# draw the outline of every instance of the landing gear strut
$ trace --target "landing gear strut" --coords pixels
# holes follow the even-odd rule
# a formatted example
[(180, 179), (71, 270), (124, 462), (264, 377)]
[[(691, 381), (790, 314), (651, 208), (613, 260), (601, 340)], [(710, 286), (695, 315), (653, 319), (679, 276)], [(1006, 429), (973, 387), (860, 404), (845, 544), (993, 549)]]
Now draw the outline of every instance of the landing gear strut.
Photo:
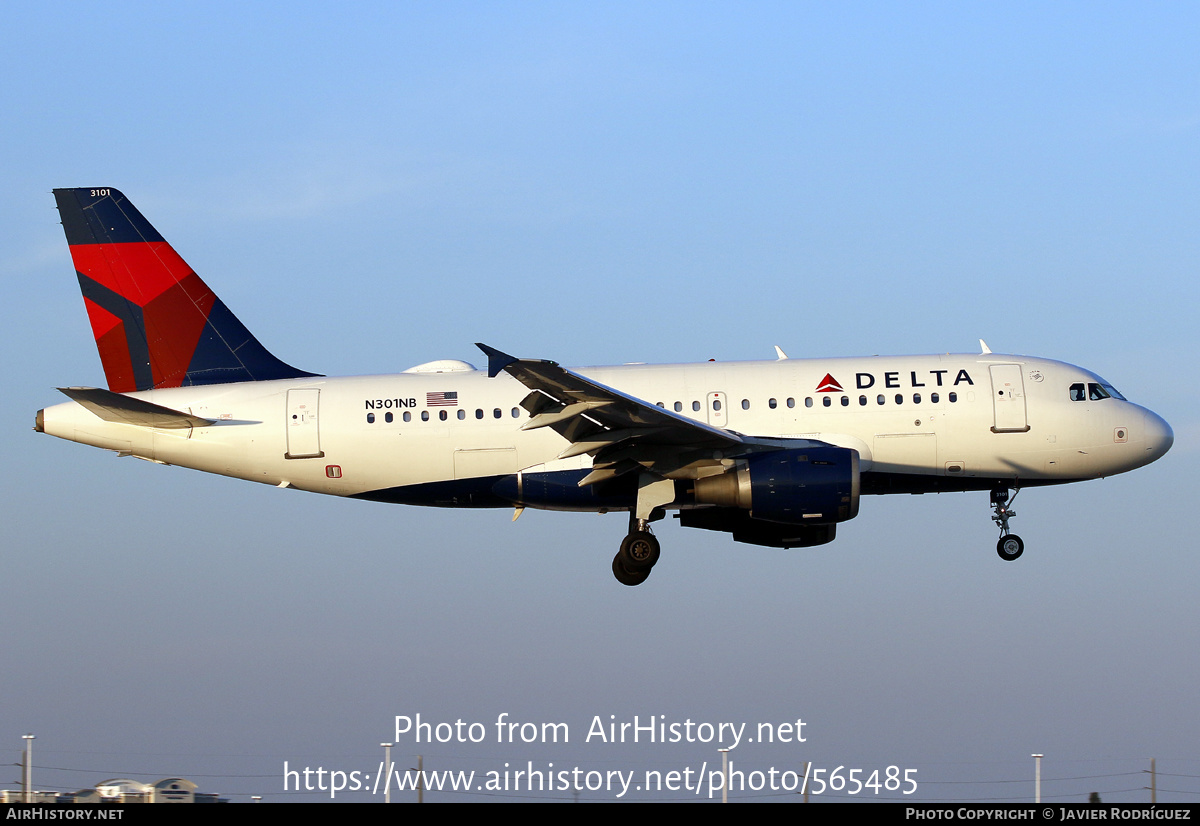
[(1009, 532), (1009, 519), (1017, 514), (1009, 506), (1019, 492), (1019, 488), (1014, 490), (1011, 501), (1007, 487), (992, 489), (991, 494), (991, 502), (994, 511), (993, 520), (1001, 532), (996, 548), (1000, 558), (1009, 561), (1015, 560), (1022, 555), (1024, 548), (1023, 542), (1020, 537)]
[(649, 530), (650, 519), (641, 519), (631, 515), (629, 533), (622, 542), (619, 550), (613, 560), (612, 566), (613, 574), (621, 584), (629, 586), (639, 585), (647, 579), (660, 554), (660, 546), (658, 541)]

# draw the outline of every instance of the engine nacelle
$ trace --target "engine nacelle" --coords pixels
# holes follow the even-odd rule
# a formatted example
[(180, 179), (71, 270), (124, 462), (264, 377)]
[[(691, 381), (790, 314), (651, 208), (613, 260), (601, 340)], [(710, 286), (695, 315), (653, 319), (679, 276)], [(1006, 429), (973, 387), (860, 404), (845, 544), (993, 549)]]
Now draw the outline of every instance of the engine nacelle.
[(803, 449), (787, 449), (749, 456), (725, 473), (696, 480), (694, 490), (696, 503), (748, 511), (750, 518), (780, 523), (812, 525), (845, 521), (853, 518), (858, 514), (860, 489), (859, 455), (855, 450), (837, 447), (816, 447)]
[(689, 510), (682, 510), (677, 516), (682, 526), (731, 533), (733, 540), (737, 542), (770, 547), (783, 548), (812, 547), (833, 541), (836, 535), (836, 522), (813, 525), (793, 525), (754, 519), (745, 511), (739, 509), (716, 507), (702, 507)]

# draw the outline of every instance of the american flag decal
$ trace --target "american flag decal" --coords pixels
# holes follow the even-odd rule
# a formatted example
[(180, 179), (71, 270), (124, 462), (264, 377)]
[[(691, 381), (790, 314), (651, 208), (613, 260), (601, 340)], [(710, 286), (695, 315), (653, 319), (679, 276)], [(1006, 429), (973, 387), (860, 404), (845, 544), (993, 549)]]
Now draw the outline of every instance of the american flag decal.
[(458, 406), (458, 398), (456, 390), (450, 392), (428, 392), (426, 395), (426, 405), (430, 407)]

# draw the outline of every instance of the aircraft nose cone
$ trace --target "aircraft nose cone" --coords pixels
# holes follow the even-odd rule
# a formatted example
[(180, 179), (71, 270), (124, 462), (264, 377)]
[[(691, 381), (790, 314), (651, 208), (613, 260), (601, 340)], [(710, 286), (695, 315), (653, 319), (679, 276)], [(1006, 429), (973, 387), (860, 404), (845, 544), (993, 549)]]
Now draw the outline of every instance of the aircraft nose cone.
[(1173, 446), (1174, 435), (1170, 426), (1163, 418), (1148, 410), (1144, 414), (1144, 423), (1145, 445), (1147, 454), (1146, 458), (1147, 462), (1155, 461), (1166, 453)]

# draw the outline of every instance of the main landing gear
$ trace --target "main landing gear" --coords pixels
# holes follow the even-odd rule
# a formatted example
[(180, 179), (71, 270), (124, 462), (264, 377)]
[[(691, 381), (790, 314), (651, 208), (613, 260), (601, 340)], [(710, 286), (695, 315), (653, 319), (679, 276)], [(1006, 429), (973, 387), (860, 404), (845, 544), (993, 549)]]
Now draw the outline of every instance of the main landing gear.
[(1014, 490), (1011, 501), (1007, 487), (992, 489), (991, 494), (991, 502), (994, 511), (993, 520), (1000, 530), (1001, 534), (996, 546), (997, 552), (1001, 559), (1008, 561), (1014, 561), (1022, 555), (1024, 548), (1023, 542), (1019, 536), (1010, 533), (1008, 523), (1010, 518), (1016, 515), (1009, 506), (1019, 492), (1019, 488)]
[(639, 519), (631, 514), (630, 521), (630, 533), (626, 536), (613, 560), (612, 567), (613, 574), (621, 584), (629, 586), (639, 585), (647, 579), (660, 554), (660, 546), (658, 541), (649, 530), (649, 519)]
[(676, 497), (675, 484), (672, 480), (643, 471), (639, 476), (637, 484), (637, 497), (629, 516), (629, 531), (613, 561), (612, 568), (614, 576), (622, 585), (635, 586), (645, 581), (659, 558), (660, 548), (658, 540), (650, 533), (649, 524), (665, 517), (665, 506), (671, 504)]

